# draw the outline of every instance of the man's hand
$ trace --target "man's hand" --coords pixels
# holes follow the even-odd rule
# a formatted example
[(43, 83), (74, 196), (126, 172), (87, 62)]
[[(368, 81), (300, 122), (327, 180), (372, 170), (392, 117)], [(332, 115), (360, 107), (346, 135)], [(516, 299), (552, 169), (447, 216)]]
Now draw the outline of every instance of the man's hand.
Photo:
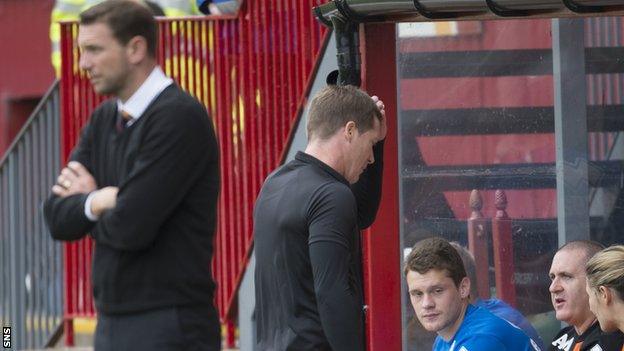
[(119, 188), (110, 186), (98, 190), (93, 193), (90, 206), (92, 214), (98, 217), (106, 210), (114, 208), (116, 204), (117, 195)]
[(76, 194), (81, 193), (87, 194), (97, 189), (97, 185), (94, 178), (83, 165), (76, 161), (72, 161), (68, 163), (67, 167), (63, 168), (57, 179), (57, 183), (52, 187), (52, 191), (56, 196), (65, 197)]
[(381, 121), (380, 120), (381, 126), (379, 136), (379, 141), (384, 140), (386, 136), (387, 130), (385, 106), (382, 100), (381, 101), (377, 95), (371, 97), (380, 111), (382, 116)]

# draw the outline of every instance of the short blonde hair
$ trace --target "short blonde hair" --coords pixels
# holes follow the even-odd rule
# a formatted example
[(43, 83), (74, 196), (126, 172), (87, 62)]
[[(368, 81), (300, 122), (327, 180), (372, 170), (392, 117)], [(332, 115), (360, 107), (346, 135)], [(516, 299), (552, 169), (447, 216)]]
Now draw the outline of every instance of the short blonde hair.
[(588, 262), (586, 266), (586, 273), (589, 286), (595, 289), (600, 286), (604, 286), (615, 290), (620, 299), (624, 300), (624, 245), (614, 245), (603, 250), (594, 255)]

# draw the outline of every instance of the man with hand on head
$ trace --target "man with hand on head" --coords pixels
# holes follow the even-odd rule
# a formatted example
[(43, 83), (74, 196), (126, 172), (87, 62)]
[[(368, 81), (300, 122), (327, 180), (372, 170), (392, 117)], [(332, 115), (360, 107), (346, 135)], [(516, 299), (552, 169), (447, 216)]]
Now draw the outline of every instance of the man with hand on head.
[(307, 126), (308, 142), (305, 152), (298, 152), (294, 160), (282, 166), (267, 177), (256, 202), (254, 216), (254, 237), (256, 260), (255, 284), (256, 294), (257, 345), (259, 350), (364, 351), (364, 315), (361, 261), (360, 231), (371, 225), (375, 218), (381, 195), (383, 141), (386, 135), (386, 123), (383, 103), (355, 87), (330, 85), (322, 89), (311, 101)]
[(66, 241), (77, 240), (90, 233), (95, 243), (92, 270), (93, 293), (97, 312), (97, 324), (94, 343), (95, 351), (178, 350), (220, 350), (220, 323), (213, 303), (215, 286), (210, 269), (216, 220), (216, 208), (219, 185), (218, 149), (212, 124), (203, 106), (174, 83), (156, 64), (157, 27), (151, 11), (141, 2), (125, 0), (107, 0), (81, 13), (78, 42), (81, 52), (80, 67), (87, 72), (94, 90), (99, 94), (114, 96), (98, 106), (85, 127), (67, 165), (61, 172), (49, 198), (44, 205), (44, 214), (53, 238)]
[(585, 266), (592, 256), (604, 248), (600, 243), (586, 240), (581, 241), (571, 241), (560, 248), (556, 253), (552, 262), (549, 274), (551, 281), (549, 289), (557, 320), (567, 323), (568, 325), (560, 330), (550, 344), (549, 351), (619, 351), (622, 340), (620, 336), (602, 333), (597, 319), (590, 309), (589, 302), (589, 297), (586, 291), (586, 279)]
[(440, 238), (428, 238), (416, 243), (406, 260), (405, 271), (410, 299), (416, 315), (418, 319), (426, 330), (436, 332), (437, 336), (433, 346), (433, 351), (540, 351), (539, 346), (520, 329), (485, 309), (470, 304), (470, 282), (458, 252), (449, 242)]

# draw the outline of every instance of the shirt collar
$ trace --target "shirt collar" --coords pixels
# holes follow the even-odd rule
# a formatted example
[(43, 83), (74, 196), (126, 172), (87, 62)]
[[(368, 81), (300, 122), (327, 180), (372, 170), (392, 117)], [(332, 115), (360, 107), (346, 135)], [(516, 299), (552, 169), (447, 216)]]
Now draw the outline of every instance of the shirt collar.
[(147, 78), (128, 100), (123, 104), (120, 99), (117, 99), (118, 112), (122, 110), (131, 115), (133, 122), (140, 118), (152, 101), (166, 88), (173, 83), (172, 79), (166, 76), (160, 67), (156, 66)]
[(331, 167), (313, 156), (299, 150), (294, 158), (300, 161), (309, 164), (313, 164), (319, 167), (328, 173), (339, 181), (349, 186), (350, 185), (346, 178)]

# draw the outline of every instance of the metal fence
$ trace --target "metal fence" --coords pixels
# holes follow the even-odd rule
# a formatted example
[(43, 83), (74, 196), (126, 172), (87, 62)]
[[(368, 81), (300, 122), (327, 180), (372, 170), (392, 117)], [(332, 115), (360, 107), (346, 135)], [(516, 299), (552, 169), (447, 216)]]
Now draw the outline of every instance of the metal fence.
[[(236, 291), (242, 277), (252, 243), (252, 220), (253, 204), (262, 183), (269, 172), (279, 165), (293, 125), (302, 108), (311, 75), (326, 32), (313, 18), (311, 9), (317, 0), (244, 0), (238, 17), (195, 17), (159, 20), (159, 42), (158, 61), (168, 75), (205, 105), (213, 120), (220, 147), (222, 189), (220, 193), (218, 223), (213, 270), (218, 285), (216, 301), (223, 321), (230, 321), (236, 305)], [(100, 100), (93, 92), (84, 74), (78, 68), (79, 53), (75, 43), (78, 27), (76, 23), (66, 23), (61, 26), (62, 76), (62, 134), (63, 156), (67, 157), (92, 109)], [(65, 268), (68, 273), (65, 288), (67, 299), (65, 310), (66, 318), (94, 315), (89, 282), (91, 246), (90, 241), (84, 240), (77, 243), (68, 244), (65, 256)]]
[(59, 128), (59, 84), (55, 81), (5, 155), (0, 161), (0, 291), (0, 326), (11, 327), (12, 348), (17, 349), (43, 347), (54, 330), (60, 325), (62, 318), (62, 278), (61, 245), (53, 241), (44, 222), (41, 209), (42, 202), (47, 196), (59, 171), (60, 159)]

